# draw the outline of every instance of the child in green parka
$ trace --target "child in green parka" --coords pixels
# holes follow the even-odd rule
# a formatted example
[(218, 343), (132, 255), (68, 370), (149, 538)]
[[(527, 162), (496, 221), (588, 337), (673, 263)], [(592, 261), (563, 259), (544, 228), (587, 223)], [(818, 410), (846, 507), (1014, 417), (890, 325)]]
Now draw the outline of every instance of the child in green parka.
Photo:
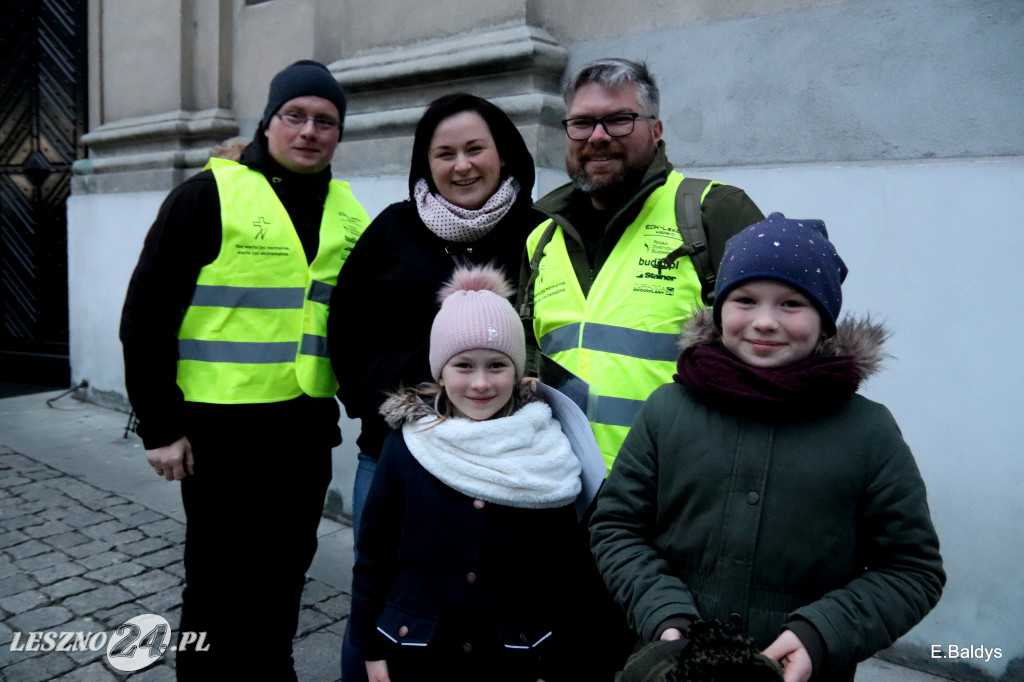
[(878, 369), (886, 332), (877, 323), (847, 319), (837, 325), (847, 268), (829, 240), (821, 220), (791, 220), (777, 212), (730, 238), (719, 272), (714, 307), (700, 312), (686, 326), (675, 381), (658, 388), (641, 410), (601, 492), (591, 524), (592, 547), (604, 580), (643, 643), (682, 638), (697, 619), (718, 619), (735, 625), (781, 665), (786, 682), (853, 680), (857, 663), (886, 647), (920, 621), (938, 601), (945, 579), (924, 485), (914, 459), (888, 409), (856, 393), (860, 383)]

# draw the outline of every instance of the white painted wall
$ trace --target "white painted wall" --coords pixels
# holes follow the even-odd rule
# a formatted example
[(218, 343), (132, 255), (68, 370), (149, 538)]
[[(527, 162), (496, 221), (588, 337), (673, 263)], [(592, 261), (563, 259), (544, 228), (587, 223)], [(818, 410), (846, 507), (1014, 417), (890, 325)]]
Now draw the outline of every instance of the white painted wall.
[(73, 386), (86, 379), (101, 400), (103, 394), (109, 394), (116, 403), (118, 393), (124, 401), (124, 376), (121, 346), (118, 336), (121, 311), (128, 283), (138, 258), (146, 234), (166, 193), (162, 192), (143, 192), (139, 193), (73, 195), (68, 201), (68, 261), (70, 350)]
[(388, 205), (408, 198), (408, 175), (398, 176), (347, 178), (339, 178), (348, 181), (355, 196), (360, 202), (372, 220)]

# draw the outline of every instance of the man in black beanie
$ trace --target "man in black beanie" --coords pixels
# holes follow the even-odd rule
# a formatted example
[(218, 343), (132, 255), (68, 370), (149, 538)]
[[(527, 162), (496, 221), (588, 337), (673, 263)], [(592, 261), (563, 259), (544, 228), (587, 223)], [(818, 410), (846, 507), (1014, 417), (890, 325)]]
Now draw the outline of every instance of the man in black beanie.
[(128, 290), (121, 323), (127, 389), (151, 467), (168, 481), (180, 481), (186, 517), (185, 584), (179, 633), (205, 633), (203, 651), (179, 641), (176, 664), (178, 680), (295, 679), (291, 650), (305, 575), (317, 547), (316, 532), (331, 474), (331, 448), (340, 443), (337, 383), (327, 355), (326, 332), (327, 307), (339, 270), (369, 219), (346, 183), (331, 179), (330, 162), (341, 139), (346, 105), (345, 93), (324, 65), (305, 59), (286, 68), (272, 79), (265, 113), (239, 163), (218, 159), (170, 192), (148, 234)]

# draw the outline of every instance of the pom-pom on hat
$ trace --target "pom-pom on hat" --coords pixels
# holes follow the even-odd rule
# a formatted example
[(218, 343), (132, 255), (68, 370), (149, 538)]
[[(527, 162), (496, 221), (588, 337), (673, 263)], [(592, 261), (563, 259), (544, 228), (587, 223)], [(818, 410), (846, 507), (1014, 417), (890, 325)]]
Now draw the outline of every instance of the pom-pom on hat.
[(523, 326), (517, 313), (508, 299), (514, 292), (499, 268), (491, 265), (470, 267), (459, 267), (437, 295), (441, 307), (433, 321), (430, 338), (429, 360), (432, 377), (439, 381), (443, 366), (455, 355), (464, 351), (483, 348), (502, 352), (512, 360), (518, 378), (524, 374), (526, 354)]
[(721, 308), (730, 291), (745, 282), (757, 279), (768, 279), (780, 281), (793, 287), (805, 294), (815, 305), (822, 317), (822, 330), (830, 336), (834, 334), (842, 302), (841, 286), (849, 270), (830, 241), (823, 221), (812, 219), (797, 220), (788, 218), (776, 211), (762, 221), (749, 226), (729, 239), (717, 276), (713, 312), (715, 324), (721, 327)]
[[(300, 60), (283, 69), (271, 80), (267, 104), (261, 123), (264, 130), (269, 127), (271, 119), (285, 103), (295, 98), (305, 96), (317, 96), (332, 102), (338, 110), (339, 120), (343, 127), (347, 103), (346, 96), (341, 86), (327, 68), (319, 62), (311, 60)], [(341, 129), (339, 129), (339, 141), (341, 137)]]

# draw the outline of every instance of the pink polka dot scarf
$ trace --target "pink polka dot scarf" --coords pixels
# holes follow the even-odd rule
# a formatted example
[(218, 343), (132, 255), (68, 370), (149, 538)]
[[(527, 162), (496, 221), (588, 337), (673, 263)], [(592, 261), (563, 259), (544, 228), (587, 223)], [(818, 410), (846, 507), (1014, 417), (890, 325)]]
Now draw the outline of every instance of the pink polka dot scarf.
[(452, 242), (461, 243), (474, 242), (485, 236), (502, 219), (515, 203), (521, 187), (515, 178), (509, 177), (499, 186), (495, 192), (481, 208), (474, 210), (462, 208), (451, 203), (439, 194), (430, 193), (426, 179), (417, 180), (414, 190), (414, 198), (418, 214), (429, 230), (442, 239)]

